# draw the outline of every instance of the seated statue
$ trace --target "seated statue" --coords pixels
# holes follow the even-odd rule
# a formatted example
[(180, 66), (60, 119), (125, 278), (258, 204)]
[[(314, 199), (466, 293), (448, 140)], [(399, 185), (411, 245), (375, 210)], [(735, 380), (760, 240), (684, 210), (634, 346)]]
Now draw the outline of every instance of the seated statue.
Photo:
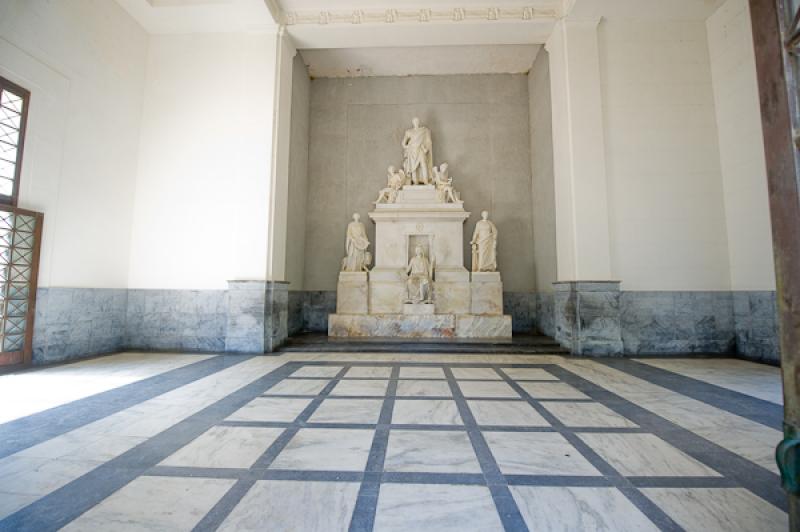
[(378, 198), (374, 203), (394, 203), (396, 200), (398, 192), (402, 188), (406, 181), (406, 176), (403, 170), (396, 171), (395, 167), (389, 165), (388, 170), (388, 186), (380, 191)]
[(427, 258), (424, 253), (422, 246), (416, 246), (415, 251), (415, 255), (410, 261), (406, 271), (408, 276), (407, 283), (407, 303), (430, 303), (432, 300), (432, 290), (433, 264)]
[(456, 203), (460, 202), (459, 195), (452, 185), (453, 180), (449, 175), (449, 168), (447, 163), (443, 163), (437, 167), (433, 168), (434, 177), (433, 181), (437, 191), (437, 197), (440, 202), (447, 203)]

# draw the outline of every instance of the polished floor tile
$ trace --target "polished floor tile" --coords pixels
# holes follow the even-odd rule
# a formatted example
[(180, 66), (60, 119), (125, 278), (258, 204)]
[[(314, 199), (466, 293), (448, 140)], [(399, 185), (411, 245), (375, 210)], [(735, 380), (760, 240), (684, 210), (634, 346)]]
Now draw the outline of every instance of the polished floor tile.
[(278, 383), (265, 392), (265, 395), (301, 395), (314, 396), (319, 394), (325, 387), (329, 381), (320, 379), (318, 380), (287, 379)]
[(564, 437), (557, 433), (541, 432), (483, 432), (485, 439), (502, 472), (506, 474), (537, 475), (557, 476), (561, 475), (580, 476), (594, 476), (600, 474)]
[(399, 375), (400, 379), (445, 379), (445, 374), (443, 368), (433, 367), (401, 367)]
[(381, 410), (383, 403), (383, 399), (340, 399), (330, 398), (323, 401), (310, 418), (308, 422), (315, 423), (342, 423), (365, 424), (376, 424), (379, 419)]
[(654, 476), (671, 477), (694, 476), (720, 476), (717, 472), (687, 455), (656, 436), (651, 434), (589, 433), (577, 434), (583, 441), (619, 472), (626, 476)]
[(502, 380), (502, 378), (493, 368), (453, 368), (452, 372), (455, 378), (460, 380), (463, 379), (496, 380)]
[(504, 382), (476, 381), (459, 381), (458, 384), (464, 396), (468, 398), (487, 398), (491, 397), (504, 398), (520, 398), (519, 394), (508, 384)]
[(326, 532), (347, 531), (355, 505), (360, 486), (357, 482), (269, 481), (257, 481), (228, 516), (218, 530), (222, 532), (249, 531), (294, 532)]
[(445, 381), (427, 380), (402, 380), (398, 382), (396, 396), (432, 397), (451, 397), (452, 395), (449, 384)]
[(399, 399), (395, 401), (392, 417), (392, 424), (399, 424), (442, 425), (462, 425), (463, 423), (455, 401), (449, 400), (405, 400)]
[(554, 375), (543, 369), (539, 368), (513, 368), (503, 367), (501, 370), (514, 380), (559, 380)]
[(134, 531), (191, 530), (222, 497), (236, 481), (227, 479), (150, 477), (144, 476), (136, 479), (66, 526), (63, 530), (73, 532), (81, 531), (94, 532), (99, 530)]
[(323, 429), (307, 428), (300, 429), (269, 467), (273, 469), (313, 470), (322, 471), (364, 471), (372, 442), (374, 431), (365, 429)]
[(356, 366), (347, 371), (344, 376), (345, 379), (360, 378), (369, 378), (388, 379), (391, 375), (392, 367), (380, 367), (360, 366)]
[(435, 431), (391, 430), (389, 440), (384, 467), (386, 471), (397, 472), (462, 473), (480, 473), (481, 469), (467, 433), (462, 431)]
[(301, 412), (311, 403), (312, 399), (286, 398), (258, 397), (237, 411), (227, 418), (228, 421), (263, 422), (293, 422)]
[(212, 428), (160, 463), (165, 466), (213, 468), (250, 468), (256, 461), (270, 446), (285, 429), (275, 428), (249, 427), (218, 426)]
[(608, 408), (598, 403), (541, 402), (543, 406), (566, 426), (575, 427), (606, 428), (634, 428), (638, 426), (631, 421)]
[(478, 425), (489, 426), (523, 426), (538, 427), (549, 426), (549, 424), (531, 405), (524, 401), (502, 401), (480, 400), (469, 400), (468, 405)]
[(510, 490), (530, 531), (540, 532), (583, 531), (632, 532), (656, 531), (660, 530), (631, 501), (615, 488), (580, 487), (511, 486)]
[(300, 368), (291, 374), (291, 377), (310, 378), (332, 378), (338, 375), (338, 373), (344, 368), (340, 366), (316, 366), (308, 365)]
[(483, 532), (502, 531), (503, 526), (488, 488), (480, 486), (439, 485), (421, 484), (386, 484), (381, 487), (379, 495), (374, 530), (380, 532), (420, 531), (425, 530), (441, 532), (458, 532), (479, 531)]
[(733, 531), (783, 532), (789, 528), (787, 514), (744, 489), (740, 488), (646, 488), (641, 491), (659, 506), (675, 521), (688, 532)]
[(337, 383), (330, 395), (333, 396), (385, 396), (388, 385), (388, 381), (384, 380), (344, 380)]
[(589, 397), (574, 387), (568, 384), (559, 382), (520, 382), (520, 387), (524, 389), (532, 398), (537, 399), (589, 399)]

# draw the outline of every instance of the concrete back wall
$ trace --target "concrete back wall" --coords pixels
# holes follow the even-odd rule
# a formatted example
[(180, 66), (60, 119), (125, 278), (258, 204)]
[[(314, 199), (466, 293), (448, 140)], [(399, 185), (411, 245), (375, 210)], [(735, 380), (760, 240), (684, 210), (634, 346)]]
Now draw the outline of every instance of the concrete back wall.
[(469, 267), (468, 243), (481, 210), (488, 209), (499, 230), (498, 261), (506, 291), (534, 291), (533, 228), (531, 188), (528, 82), (526, 75), (467, 75), (463, 76), (429, 76), (316, 79), (311, 82), (311, 101), (304, 289), (309, 290), (334, 290), (344, 249), (345, 228), (353, 212), (361, 213), (374, 247), (374, 226), (367, 216), (380, 189), (386, 186), (386, 169), (389, 164), (399, 167), (402, 162), (401, 139), (416, 115), (432, 130), (434, 164), (449, 163), (455, 186), (465, 201), (465, 208), (472, 213), (465, 226), (465, 266)]

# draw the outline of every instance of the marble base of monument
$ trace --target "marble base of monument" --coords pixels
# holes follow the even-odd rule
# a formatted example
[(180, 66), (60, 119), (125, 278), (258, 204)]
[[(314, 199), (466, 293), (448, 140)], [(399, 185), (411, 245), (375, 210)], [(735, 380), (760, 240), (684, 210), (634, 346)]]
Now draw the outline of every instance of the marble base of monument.
[(473, 272), (471, 283), (471, 306), (470, 313), (478, 315), (502, 315), (503, 311), (503, 289), (500, 274), (499, 272)]
[(334, 337), (377, 337), (420, 338), (476, 338), (495, 339), (512, 337), (511, 316), (491, 316), (440, 314), (406, 314), (364, 315), (330, 314), (329, 318), (328, 335)]
[(435, 307), (433, 303), (403, 303), (403, 315), (435, 315)]
[(337, 313), (346, 314), (367, 314), (369, 309), (369, 303), (368, 296), (369, 292), (368, 275), (366, 272), (340, 272), (337, 288)]

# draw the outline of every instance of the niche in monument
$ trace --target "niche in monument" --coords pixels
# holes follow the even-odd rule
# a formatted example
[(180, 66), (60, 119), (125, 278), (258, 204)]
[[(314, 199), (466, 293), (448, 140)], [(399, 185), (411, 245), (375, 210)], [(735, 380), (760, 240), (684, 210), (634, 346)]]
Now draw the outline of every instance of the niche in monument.
[(347, 229), (344, 257), (337, 287), (337, 312), (329, 316), (328, 335), (338, 337), (470, 338), (506, 339), (511, 337), (511, 317), (502, 314), (502, 280), (496, 269), (497, 230), (485, 211), (470, 242), (474, 263), (469, 271), (464, 265), (463, 227), (470, 214), (454, 185), (447, 163), (433, 166), (433, 145), (430, 131), (415, 118), (403, 138), (403, 163), (400, 169), (389, 166), (386, 187), (379, 191), (370, 218), (376, 226), (375, 245), (371, 252), (364, 225), (355, 214)]

